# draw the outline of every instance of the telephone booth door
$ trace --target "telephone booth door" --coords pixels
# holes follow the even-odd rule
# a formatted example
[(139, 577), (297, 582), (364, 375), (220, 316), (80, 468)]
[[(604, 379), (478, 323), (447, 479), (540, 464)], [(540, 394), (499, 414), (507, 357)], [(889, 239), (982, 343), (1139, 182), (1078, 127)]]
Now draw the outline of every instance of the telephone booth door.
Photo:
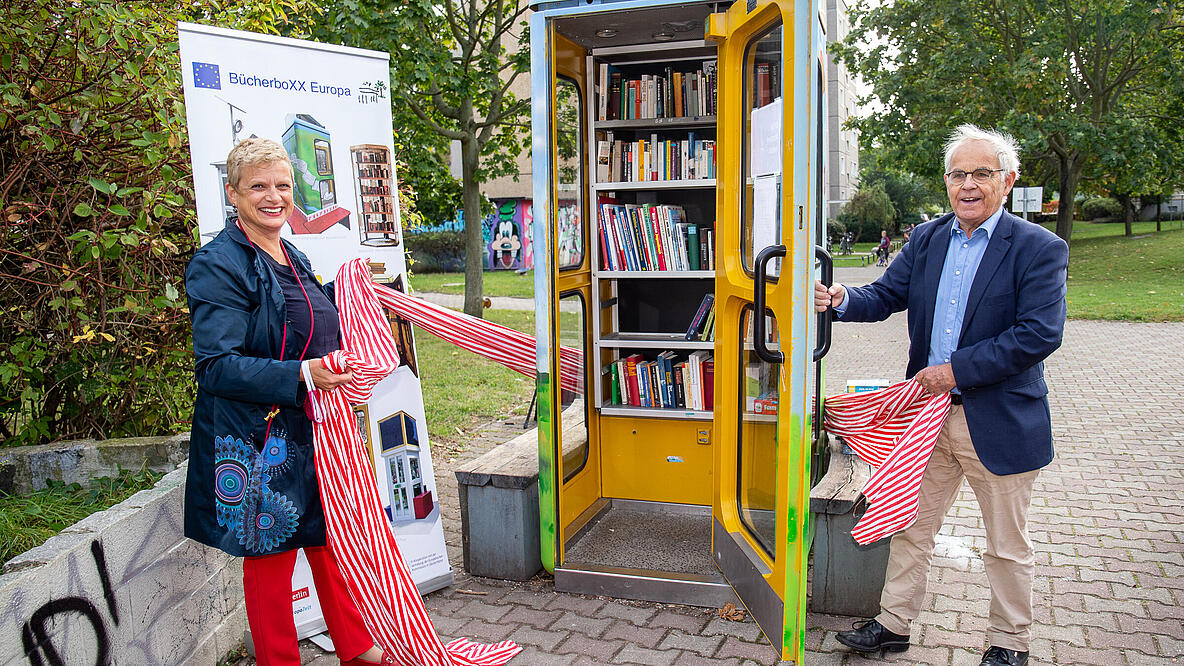
[(821, 80), (814, 45), (821, 29), (815, 3), (807, 1), (755, 0), (735, 3), (726, 13), (712, 15), (706, 34), (718, 42), (720, 81), (719, 131), (720, 167), (717, 189), (717, 226), (720, 270), (716, 274), (717, 327), (715, 441), (712, 555), (717, 565), (783, 659), (799, 661), (804, 649), (807, 557), (810, 545), (809, 497), (817, 405), (820, 322), (811, 305), (818, 257), (829, 272), (829, 257), (817, 252), (820, 152), (818, 125)]

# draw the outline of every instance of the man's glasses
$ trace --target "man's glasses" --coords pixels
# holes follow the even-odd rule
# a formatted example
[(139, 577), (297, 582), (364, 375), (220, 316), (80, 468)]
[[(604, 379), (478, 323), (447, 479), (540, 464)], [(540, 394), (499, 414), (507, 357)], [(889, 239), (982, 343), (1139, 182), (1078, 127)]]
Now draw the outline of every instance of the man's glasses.
[(995, 172), (1006, 171), (1002, 168), (997, 169), (979, 168), (969, 172), (958, 170), (953, 170), (944, 174), (949, 183), (956, 185), (960, 185), (965, 182), (967, 176), (971, 176), (975, 183), (982, 184), (988, 182), (992, 177)]

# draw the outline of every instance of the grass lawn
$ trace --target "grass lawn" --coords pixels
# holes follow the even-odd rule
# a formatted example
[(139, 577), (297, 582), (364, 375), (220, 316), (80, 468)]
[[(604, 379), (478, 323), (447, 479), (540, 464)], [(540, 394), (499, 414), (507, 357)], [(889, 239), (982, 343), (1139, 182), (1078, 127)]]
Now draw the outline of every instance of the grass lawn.
[(144, 469), (136, 471), (122, 470), (118, 476), (93, 479), (89, 488), (84, 488), (77, 484), (65, 484), (51, 481), (48, 488), (24, 496), (0, 495), (0, 563), (42, 543), (62, 530), (91, 514), (111, 507), (143, 489), (152, 487), (163, 475)]
[(1092, 223), (1077, 221), (1074, 225), (1073, 240), (1070, 249), (1068, 289), (1069, 317), (1077, 319), (1096, 319), (1142, 321), (1184, 321), (1184, 229), (1179, 229), (1179, 222), (1164, 224), (1165, 231), (1156, 234), (1154, 222), (1138, 222), (1133, 225), (1133, 237), (1124, 237), (1124, 226), (1120, 223)]
[[(485, 271), (483, 278), (483, 295), (488, 296), (533, 298), (534, 288), (533, 270), (520, 274), (512, 270), (500, 270), (498, 271)], [(417, 291), (453, 294), (464, 294), (465, 273), (413, 273), (409, 281), (412, 289)]]

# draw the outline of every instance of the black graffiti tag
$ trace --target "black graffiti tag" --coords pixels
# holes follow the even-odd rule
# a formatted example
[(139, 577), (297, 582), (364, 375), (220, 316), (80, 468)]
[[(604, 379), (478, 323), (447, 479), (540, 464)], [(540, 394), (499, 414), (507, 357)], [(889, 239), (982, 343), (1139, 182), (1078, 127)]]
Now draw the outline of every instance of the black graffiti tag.
[[(65, 660), (58, 652), (46, 630), (51, 620), (59, 615), (79, 614), (89, 621), (96, 635), (95, 648), (96, 666), (107, 666), (110, 658), (110, 641), (106, 624), (99, 611), (91, 601), (81, 597), (68, 597), (48, 602), (36, 610), (22, 628), (22, 641), (26, 656), (32, 666), (65, 666)], [(98, 540), (91, 542), (91, 551), (103, 589), (103, 595), (113, 624), (118, 627), (119, 619), (115, 599), (107, 568), (104, 550)]]

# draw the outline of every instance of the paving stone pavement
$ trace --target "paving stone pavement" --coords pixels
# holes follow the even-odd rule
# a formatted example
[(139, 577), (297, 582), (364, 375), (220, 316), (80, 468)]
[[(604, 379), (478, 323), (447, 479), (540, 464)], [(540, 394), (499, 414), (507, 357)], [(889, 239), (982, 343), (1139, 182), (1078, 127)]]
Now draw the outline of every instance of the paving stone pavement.
[[(1037, 552), (1032, 664), (1131, 666), (1184, 663), (1184, 460), (1180, 457), (1184, 420), (1184, 325), (1069, 321), (1062, 347), (1046, 364), (1058, 457), (1037, 479), (1029, 525)], [(447, 639), (463, 636), (488, 642), (511, 638), (525, 648), (510, 666), (595, 664), (734, 665), (777, 664), (776, 656), (752, 621), (725, 622), (706, 609), (558, 593), (547, 575), (522, 583), (470, 577), (461, 566), (459, 505), (453, 469), (521, 432), (522, 416), (484, 424), (462, 455), (434, 462), (450, 561), (457, 572), (454, 586), (425, 596), (436, 629)], [(883, 660), (891, 664), (977, 665), (985, 646), (989, 592), (980, 556), (985, 544), (984, 527), (973, 495), (965, 484), (940, 535), (923, 610), (912, 630), (913, 647)], [(900, 378), (908, 352), (903, 313), (877, 324), (837, 324), (827, 367), (829, 391), (840, 391), (848, 378)], [(850, 653), (835, 641), (835, 631), (849, 628), (852, 618), (810, 613), (807, 618), (807, 665), (874, 664)], [(875, 278), (882, 268), (837, 269), (838, 280), (857, 285)], [(330, 666), (338, 660), (307, 644), (305, 663)]]

